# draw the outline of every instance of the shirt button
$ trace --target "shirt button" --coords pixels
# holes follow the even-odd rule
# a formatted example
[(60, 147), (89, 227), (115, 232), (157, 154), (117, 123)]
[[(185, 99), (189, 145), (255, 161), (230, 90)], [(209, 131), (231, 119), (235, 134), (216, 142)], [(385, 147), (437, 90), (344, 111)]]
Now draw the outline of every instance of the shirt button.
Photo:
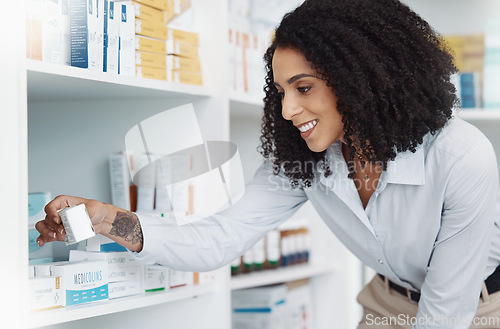
[(379, 259), (378, 261), (380, 264), (384, 264), (383, 260)]

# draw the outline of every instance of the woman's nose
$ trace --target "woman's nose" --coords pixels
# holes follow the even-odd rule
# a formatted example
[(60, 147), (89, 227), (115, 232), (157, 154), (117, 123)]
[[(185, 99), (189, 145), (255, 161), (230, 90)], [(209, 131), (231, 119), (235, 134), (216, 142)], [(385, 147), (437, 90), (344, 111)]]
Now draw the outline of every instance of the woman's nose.
[(291, 120), (295, 115), (299, 114), (302, 110), (302, 108), (299, 104), (294, 98), (295, 97), (285, 95), (282, 99), (282, 114), (283, 118), (287, 120)]

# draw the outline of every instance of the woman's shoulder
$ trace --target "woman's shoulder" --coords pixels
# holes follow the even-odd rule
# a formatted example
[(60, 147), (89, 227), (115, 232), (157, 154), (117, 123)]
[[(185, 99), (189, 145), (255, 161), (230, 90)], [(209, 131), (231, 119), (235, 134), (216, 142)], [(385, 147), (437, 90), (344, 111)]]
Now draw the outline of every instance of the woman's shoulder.
[(430, 151), (442, 152), (447, 154), (452, 157), (461, 158), (479, 145), (485, 143), (491, 145), (490, 141), (488, 139), (478, 128), (458, 117), (452, 117), (440, 131), (434, 134), (428, 134), (423, 142), (428, 153)]

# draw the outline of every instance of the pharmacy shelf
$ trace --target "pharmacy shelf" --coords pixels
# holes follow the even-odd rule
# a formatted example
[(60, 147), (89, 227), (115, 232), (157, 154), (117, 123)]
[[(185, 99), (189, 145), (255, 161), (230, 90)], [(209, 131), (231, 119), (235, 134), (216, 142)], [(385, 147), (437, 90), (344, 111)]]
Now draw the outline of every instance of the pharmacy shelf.
[(333, 264), (305, 264), (303, 265), (296, 265), (285, 268), (280, 268), (272, 270), (267, 270), (260, 272), (255, 272), (241, 275), (231, 278), (230, 285), (231, 290), (243, 289), (256, 287), (304, 279), (331, 273), (337, 270), (337, 266)]
[(465, 120), (500, 120), (500, 107), (499, 109), (495, 109), (491, 108), (493, 109), (463, 109), (457, 113), (458, 117), (459, 117)]
[(57, 324), (109, 314), (156, 305), (193, 298), (214, 293), (216, 288), (214, 284), (199, 285), (180, 287), (175, 288), (165, 291), (150, 292), (140, 295), (115, 299), (107, 301), (98, 302), (73, 306), (51, 310), (30, 313), (28, 319), (27, 328), (36, 328), (50, 325)]
[(33, 60), (27, 60), (27, 92), (29, 101), (53, 101), (76, 100), (125, 99), (139, 99), (181, 97), (185, 99), (213, 96), (213, 91), (205, 87), (182, 84), (135, 77), (125, 76), (68, 66), (60, 65)]
[(259, 97), (253, 96), (247, 94), (239, 93), (232, 93), (229, 98), (229, 107), (232, 115), (240, 116), (252, 116), (261, 117), (263, 109), (263, 103), (262, 99), (264, 95), (259, 99)]

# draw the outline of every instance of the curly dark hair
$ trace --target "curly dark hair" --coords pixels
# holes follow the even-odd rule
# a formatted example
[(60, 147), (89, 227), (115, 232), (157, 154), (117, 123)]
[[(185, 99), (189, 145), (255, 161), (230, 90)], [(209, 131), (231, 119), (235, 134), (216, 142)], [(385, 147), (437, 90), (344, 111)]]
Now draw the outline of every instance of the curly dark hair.
[[(384, 171), (389, 161), (394, 160), (398, 152), (413, 151), (423, 142), (424, 134), (438, 132), (452, 116), (452, 109), (458, 103), (454, 86), (450, 81), (450, 75), (456, 72), (453, 60), (440, 36), (417, 14), (397, 0), (306, 0), (302, 5), (284, 16), (276, 31), (274, 40), (264, 55), (266, 66), (264, 109), (260, 153), (273, 163), (275, 175), (282, 171), (291, 181), (292, 186), (309, 186), (316, 172), (311, 163), (318, 164), (325, 160), (325, 151), (316, 153), (311, 151), (291, 122), (282, 117), (281, 97), (274, 85), (272, 63), (274, 53), (277, 48), (292, 48), (303, 54), (312, 67), (338, 97), (337, 109), (342, 117), (346, 143), (350, 151), (350, 160), (354, 159), (355, 152), (371, 163), (382, 163)], [(354, 177), (354, 169), (350, 168), (349, 177)]]

